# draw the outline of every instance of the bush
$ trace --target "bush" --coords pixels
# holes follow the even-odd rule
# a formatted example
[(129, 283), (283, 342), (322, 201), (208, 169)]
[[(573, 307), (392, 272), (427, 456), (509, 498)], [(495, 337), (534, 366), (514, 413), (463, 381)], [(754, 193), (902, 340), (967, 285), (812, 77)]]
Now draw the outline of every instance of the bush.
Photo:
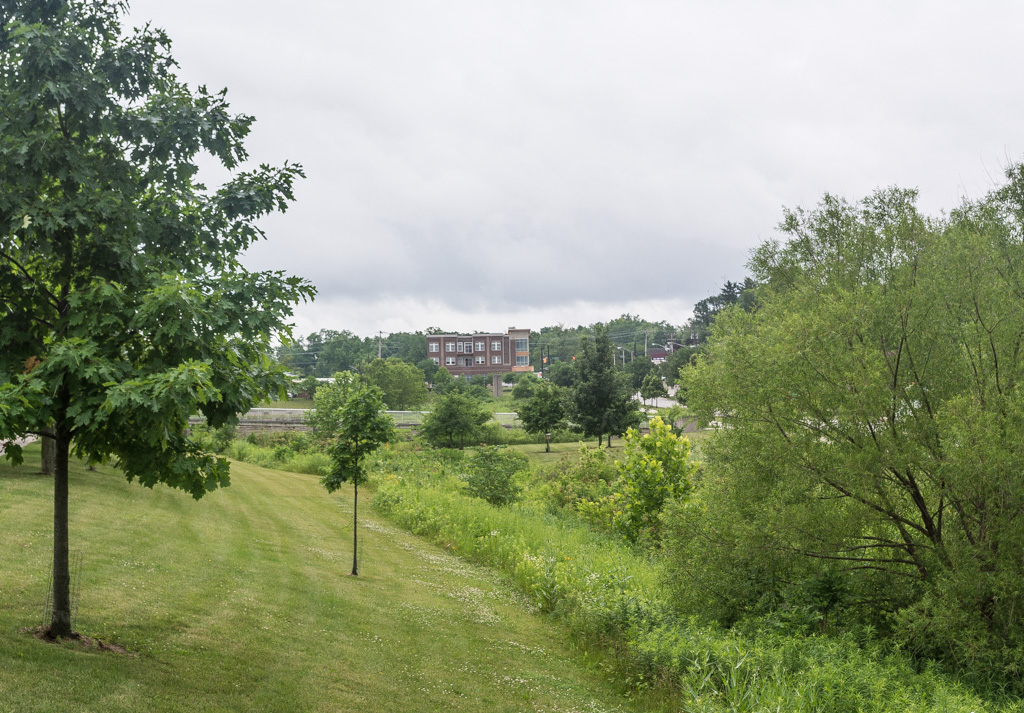
[(422, 437), (433, 446), (456, 447), (462, 448), (466, 445), (479, 442), (481, 427), (491, 419), (491, 414), (476, 401), (468, 396), (457, 392), (451, 392), (439, 398), (431, 411), (424, 420), (419, 432)]
[(469, 380), (469, 384), (474, 387), (480, 387), (485, 389), (489, 392), (492, 386), (492, 376), (488, 374), (479, 374), (477, 375), (473, 375)]
[(596, 501), (611, 493), (611, 484), (617, 476), (616, 468), (606, 449), (589, 449), (582, 442), (576, 456), (563, 456), (547, 477), (547, 482), (541, 486), (541, 497), (549, 503), (552, 509), (563, 509), (575, 511), (579, 503), (585, 501)]
[(523, 453), (496, 446), (487, 448), (481, 448), (469, 462), (470, 473), (466, 480), (469, 492), (472, 496), (481, 498), (496, 506), (508, 505), (520, 499), (522, 489), (516, 481), (516, 474), (529, 468), (529, 460)]
[(191, 428), (191, 439), (203, 449), (217, 453), (224, 453), (235, 439), (237, 434), (237, 426), (233, 424), (227, 424), (212, 430), (205, 424), (197, 424)]
[(541, 382), (534, 376), (527, 373), (518, 380), (511, 392), (511, 395), (514, 400), (521, 400), (529, 398), (532, 396), (536, 387)]

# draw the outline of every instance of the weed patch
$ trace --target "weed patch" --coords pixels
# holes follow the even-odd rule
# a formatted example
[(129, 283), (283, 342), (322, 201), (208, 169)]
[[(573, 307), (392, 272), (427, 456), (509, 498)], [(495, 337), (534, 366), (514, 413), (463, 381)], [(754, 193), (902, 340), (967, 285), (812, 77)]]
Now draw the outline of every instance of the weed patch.
[(523, 504), (497, 508), (464, 494), (461, 482), (451, 465), (427, 453), (388, 453), (375, 460), (375, 475), (378, 491), (373, 505), (397, 524), (442, 545), (446, 550), (501, 570), (538, 609), (560, 618), (581, 641), (600, 645), (613, 656), (618, 677), (637, 692), (662, 691), (686, 701), (690, 711), (757, 710), (850, 712), (1023, 710), (1018, 700), (984, 700), (953, 679), (928, 670), (918, 671), (906, 656), (873, 643), (856, 641), (852, 636), (827, 638), (730, 631), (680, 617), (670, 608), (659, 569), (661, 562), (614, 539), (594, 532), (578, 521)]

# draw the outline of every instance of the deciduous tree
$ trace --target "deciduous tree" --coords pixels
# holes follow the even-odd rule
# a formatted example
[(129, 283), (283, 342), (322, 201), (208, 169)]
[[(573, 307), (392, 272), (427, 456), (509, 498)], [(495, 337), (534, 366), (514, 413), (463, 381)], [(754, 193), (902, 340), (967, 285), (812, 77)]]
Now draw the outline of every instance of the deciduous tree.
[(666, 397), (668, 393), (663, 383), (659, 373), (655, 370), (647, 374), (640, 388), (640, 397), (646, 401), (661, 397)]
[(698, 465), (690, 459), (690, 444), (688, 439), (678, 436), (658, 415), (650, 420), (648, 433), (642, 433), (633, 427), (626, 433), (623, 459), (616, 463), (619, 469), (622, 495), (622, 510), (617, 522), (618, 529), (631, 541), (645, 540), (654, 543), (660, 542), (660, 514), (668, 501), (681, 498), (690, 490), (692, 477)]
[[(536, 385), (531, 396), (520, 403), (518, 407), (518, 417), (522, 424), (524, 430), (532, 434), (545, 434), (565, 427), (565, 395), (560, 388), (544, 380)], [(546, 442), (546, 451), (550, 453), (550, 442)]]
[[(228, 462), (202, 450), (185, 435), (189, 416), (201, 412), (214, 428), (231, 421), (269, 392), (283, 392), (286, 378), (270, 357), (272, 342), (286, 333), (292, 302), (313, 295), (309, 284), (278, 272), (250, 272), (238, 260), (244, 249), (263, 236), (256, 219), (287, 206), (300, 166), (237, 171), (247, 156), (243, 143), (254, 119), (230, 113), (225, 94), (188, 87), (175, 76), (168, 37), (151, 26), (124, 34), (119, 20), (126, 5), (109, 0), (4, 1), (0, 21), (0, 348), (0, 439), (52, 431), (56, 447), (52, 636), (71, 635), (68, 558), (68, 462), (71, 452), (94, 461), (114, 459), (127, 478), (151, 487), (160, 481), (198, 497), (228, 483)], [(205, 152), (235, 175), (215, 191), (197, 181), (197, 157)], [(8, 446), (7, 455), (20, 460), (20, 448)]]
[(368, 380), (376, 385), (382, 392), (385, 405), (391, 410), (405, 410), (424, 403), (428, 396), (424, 374), (419, 368), (396, 357), (390, 357), (386, 359), (376, 359), (367, 364), (362, 371)]
[(395, 437), (394, 422), (384, 410), (381, 391), (374, 385), (355, 380), (345, 391), (345, 397), (338, 414), (339, 418), (329, 450), (331, 461), (331, 470), (321, 481), (329, 492), (333, 492), (346, 482), (352, 482), (354, 490), (353, 511), (353, 562), (351, 575), (358, 575), (358, 486), (366, 480), (364, 458)]
[(341, 413), (344, 406), (353, 391), (366, 383), (362, 376), (351, 372), (346, 371), (334, 374), (329, 383), (321, 385), (316, 390), (313, 398), (314, 404), (313, 408), (305, 413), (305, 420), (312, 430), (316, 437), (323, 441), (329, 440), (335, 436), (341, 424)]
[(462, 393), (452, 392), (439, 398), (430, 412), (425, 418), (419, 432), (431, 445), (463, 448), (466, 444), (478, 439), (481, 427), (491, 418), (491, 414), (474, 399)]
[[(787, 212), (782, 227), (788, 240), (761, 245), (751, 263), (760, 286), (754, 312), (726, 308), (716, 319), (708, 349), (690, 379), (690, 405), (704, 421), (720, 420), (726, 425), (705, 447), (711, 489), (703, 497), (706, 511), (739, 514), (751, 523), (726, 537), (716, 524), (714, 537), (728, 550), (719, 561), (737, 567), (736, 551), (759, 552), (751, 567), (775, 560), (777, 579), (822, 578), (826, 569), (847, 579), (860, 606), (893, 613), (910, 645), (931, 652), (953, 652), (961, 665), (1000, 666), (1003, 647), (1024, 647), (1024, 580), (1020, 575), (1024, 538), (1024, 385), (1024, 167), (1008, 170), (1009, 183), (981, 200), (966, 203), (943, 219), (928, 219), (918, 213), (914, 190), (882, 189), (856, 205), (827, 195), (816, 209)], [(706, 565), (715, 557), (689, 551)]]

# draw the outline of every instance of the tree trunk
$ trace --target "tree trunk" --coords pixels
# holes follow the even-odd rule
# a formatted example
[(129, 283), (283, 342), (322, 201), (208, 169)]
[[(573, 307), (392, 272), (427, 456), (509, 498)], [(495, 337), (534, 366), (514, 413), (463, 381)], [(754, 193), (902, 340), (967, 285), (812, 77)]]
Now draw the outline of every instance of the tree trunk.
[(353, 562), (351, 574), (353, 576), (358, 576), (358, 571), (357, 546), (358, 542), (357, 537), (357, 519), (358, 497), (358, 483), (354, 481), (353, 523)]
[(68, 476), (70, 437), (59, 432), (54, 440), (56, 453), (54, 481), (53, 580), (52, 616), (49, 632), (51, 637), (66, 637), (71, 635), (69, 551), (69, 481)]
[(41, 474), (51, 476), (56, 475), (56, 465), (57, 455), (56, 442), (54, 438), (45, 434), (41, 439)]

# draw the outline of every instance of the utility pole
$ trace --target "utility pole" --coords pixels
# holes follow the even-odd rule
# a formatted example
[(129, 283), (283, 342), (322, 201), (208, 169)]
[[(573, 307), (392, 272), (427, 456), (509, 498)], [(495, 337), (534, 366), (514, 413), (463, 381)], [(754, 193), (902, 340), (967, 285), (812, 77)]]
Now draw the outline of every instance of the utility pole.
[(378, 359), (382, 359), (382, 331), (379, 331), (378, 336)]

